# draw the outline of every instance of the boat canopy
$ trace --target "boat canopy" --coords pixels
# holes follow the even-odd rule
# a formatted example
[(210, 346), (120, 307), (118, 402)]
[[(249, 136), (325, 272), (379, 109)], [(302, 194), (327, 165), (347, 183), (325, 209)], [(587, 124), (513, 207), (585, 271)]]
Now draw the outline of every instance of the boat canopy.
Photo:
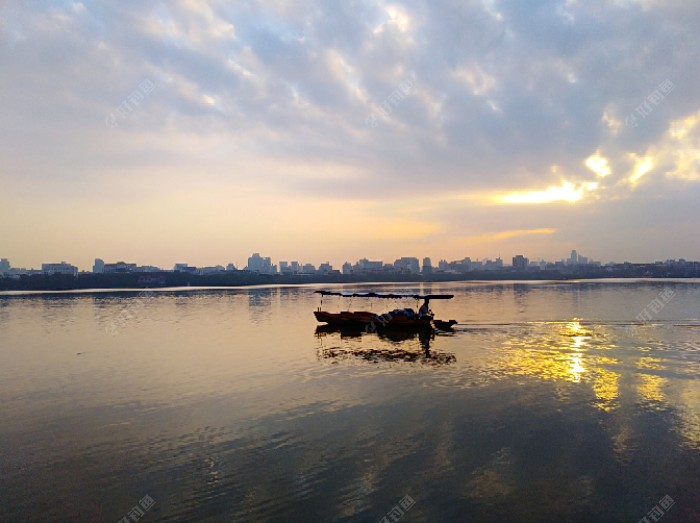
[(418, 294), (401, 294), (389, 293), (367, 292), (339, 292), (333, 291), (319, 290), (315, 292), (325, 296), (329, 295), (345, 297), (378, 298), (405, 299), (411, 298), (414, 299), (450, 299), (455, 296), (452, 294), (428, 294), (424, 295)]

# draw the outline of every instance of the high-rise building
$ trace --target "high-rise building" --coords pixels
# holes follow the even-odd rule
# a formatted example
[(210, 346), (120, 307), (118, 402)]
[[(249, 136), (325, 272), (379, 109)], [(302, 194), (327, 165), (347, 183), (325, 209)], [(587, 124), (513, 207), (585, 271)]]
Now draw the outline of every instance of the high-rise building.
[(10, 263), (8, 259), (4, 258), (0, 259), (0, 274), (6, 274), (10, 272)]
[(577, 265), (578, 263), (578, 255), (576, 250), (572, 250), (570, 255), (569, 262), (572, 265)]
[(418, 274), (420, 271), (419, 259), (412, 257), (403, 257), (394, 261), (393, 267), (398, 270), (408, 271), (413, 274)]
[(431, 260), (428, 256), (423, 258), (423, 263), (422, 270), (423, 274), (432, 274), (433, 270)]
[(258, 253), (253, 253), (251, 257), (248, 258), (248, 264), (246, 270), (263, 274), (273, 274), (277, 272), (277, 268), (276, 265), (272, 265), (270, 257), (263, 257)]
[(98, 274), (104, 273), (105, 262), (102, 259), (96, 258), (93, 267), (93, 273)]
[(345, 262), (342, 266), (342, 273), (345, 274), (351, 274), (353, 271), (353, 266), (349, 262)]
[(512, 258), (512, 264), (514, 269), (519, 270), (524, 270), (528, 267), (529, 262), (528, 258), (527, 258), (522, 255), (517, 255)]

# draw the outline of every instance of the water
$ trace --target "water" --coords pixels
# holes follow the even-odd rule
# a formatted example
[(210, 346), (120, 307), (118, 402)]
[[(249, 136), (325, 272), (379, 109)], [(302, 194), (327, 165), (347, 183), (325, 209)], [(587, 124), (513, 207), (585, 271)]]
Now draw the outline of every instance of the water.
[[(380, 291), (454, 292), (454, 300), (430, 303), (438, 318), (460, 321), (452, 334), (402, 337), (317, 331), (312, 312), (321, 302), (313, 286), (209, 290), (0, 295), (0, 521), (121, 521), (148, 495), (156, 504), (134, 517), (143, 522), (379, 521), (390, 514), (406, 522), (465, 521), (513, 522), (638, 521), (651, 511), (661, 511), (664, 523), (700, 521), (700, 280), (679, 282), (467, 283), (373, 286)], [(367, 308), (382, 312), (400, 304), (325, 297), (324, 309)], [(396, 510), (400, 501), (412, 500), (402, 517)], [(650, 321), (634, 319), (645, 310)]]

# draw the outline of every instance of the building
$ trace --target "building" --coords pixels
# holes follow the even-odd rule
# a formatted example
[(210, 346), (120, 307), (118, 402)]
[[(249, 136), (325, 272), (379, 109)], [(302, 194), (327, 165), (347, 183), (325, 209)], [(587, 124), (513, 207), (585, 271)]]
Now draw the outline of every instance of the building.
[(9, 260), (5, 258), (1, 258), (3, 259), (0, 259), (0, 274), (4, 275), (9, 273), (11, 268)]
[(332, 266), (328, 261), (324, 263), (321, 263), (318, 269), (318, 273), (321, 274), (330, 274), (333, 270)]
[(264, 274), (273, 274), (277, 273), (277, 269), (276, 265), (272, 265), (270, 257), (263, 257), (258, 253), (253, 253), (251, 257), (248, 258), (248, 265), (246, 266), (246, 270), (257, 273)]
[(105, 264), (104, 260), (97, 258), (94, 263), (93, 268), (93, 273), (98, 274), (104, 273), (104, 270)]
[(371, 261), (365, 258), (363, 258), (356, 263), (354, 267), (354, 272), (379, 272), (383, 270), (384, 265), (383, 261)]
[(79, 273), (77, 267), (76, 267), (63, 261), (59, 263), (42, 263), (42, 272), (44, 275), (61, 274), (75, 276)]
[(226, 271), (230, 272), (234, 272), (238, 270), (237, 269), (236, 266), (232, 263), (228, 263), (226, 269)]
[(501, 270), (503, 267), (503, 262), (502, 260), (499, 256), (496, 260), (492, 260), (488, 259), (484, 261), (483, 269), (488, 271)]
[(408, 272), (412, 274), (420, 274), (420, 267), (419, 260), (414, 257), (403, 257), (394, 261), (393, 268), (399, 271)]
[(431, 274), (433, 273), (433, 269), (431, 259), (428, 257), (424, 257), (423, 260), (422, 270), (423, 274)]
[(569, 259), (569, 264), (572, 265), (578, 265), (578, 255), (576, 250), (572, 250)]
[(527, 258), (522, 255), (517, 255), (512, 258), (512, 265), (515, 270), (526, 270), (528, 266), (529, 262), (528, 258)]
[(353, 272), (353, 266), (349, 262), (345, 262), (342, 266), (342, 273), (345, 274), (352, 274)]
[(197, 274), (204, 276), (224, 273), (226, 270), (222, 265), (218, 265), (216, 266), (205, 267), (198, 269)]
[(135, 263), (128, 263), (123, 261), (119, 261), (119, 262), (107, 264), (103, 264), (102, 268), (102, 272), (106, 274), (127, 273), (137, 272), (137, 267)]
[(198, 271), (196, 267), (190, 266), (186, 263), (176, 263), (174, 266), (174, 272), (180, 272), (190, 274), (197, 274), (197, 270)]
[(136, 267), (136, 268), (135, 272), (144, 273), (158, 272), (162, 272), (162, 269), (156, 266), (144, 265), (146, 266), (142, 266)]
[(17, 280), (24, 276), (44, 275), (43, 271), (39, 270), (32, 269), (18, 268), (10, 268), (9, 272), (5, 274), (5, 277)]

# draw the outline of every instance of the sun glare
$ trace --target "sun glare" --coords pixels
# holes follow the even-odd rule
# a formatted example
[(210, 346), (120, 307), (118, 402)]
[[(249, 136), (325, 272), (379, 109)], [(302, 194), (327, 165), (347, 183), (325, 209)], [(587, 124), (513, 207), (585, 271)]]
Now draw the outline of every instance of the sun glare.
[(599, 177), (603, 178), (611, 174), (611, 169), (607, 159), (596, 152), (595, 154), (588, 157), (585, 161), (585, 165)]
[(652, 158), (648, 156), (640, 157), (633, 155), (635, 162), (632, 174), (628, 178), (629, 183), (633, 188), (637, 186), (641, 178), (647, 174), (653, 167), (654, 163)]
[(493, 199), (499, 203), (512, 204), (535, 204), (559, 202), (561, 201), (565, 202), (574, 203), (579, 201), (583, 198), (585, 193), (596, 189), (598, 185), (596, 182), (587, 182), (577, 186), (570, 182), (564, 182), (559, 186), (551, 186), (545, 190), (539, 191), (533, 191), (515, 192), (497, 196)]

